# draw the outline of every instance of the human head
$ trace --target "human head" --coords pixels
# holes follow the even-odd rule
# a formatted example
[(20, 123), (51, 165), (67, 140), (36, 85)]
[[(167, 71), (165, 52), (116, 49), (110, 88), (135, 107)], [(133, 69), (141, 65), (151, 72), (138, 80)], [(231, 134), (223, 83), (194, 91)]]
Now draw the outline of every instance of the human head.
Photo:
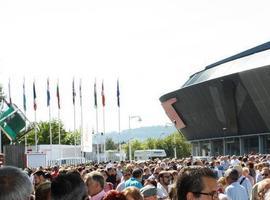
[(94, 171), (86, 175), (86, 183), (88, 191), (88, 195), (93, 196), (99, 193), (104, 189), (105, 181), (103, 176), (100, 172)]
[(131, 178), (131, 171), (130, 170), (126, 168), (127, 169), (123, 169), (123, 176), (125, 181)]
[(51, 184), (51, 196), (52, 200), (80, 200), (84, 199), (87, 195), (86, 189), (85, 185), (78, 172), (73, 172), (65, 174), (61, 174), (54, 179)]
[(46, 178), (45, 177), (45, 172), (41, 171), (43, 170), (39, 170), (35, 172), (34, 175), (34, 181), (35, 185), (38, 185), (44, 182), (45, 182)]
[(248, 167), (243, 167), (242, 171), (242, 175), (246, 177), (248, 176), (250, 172)]
[(159, 182), (163, 185), (169, 186), (167, 185), (169, 185), (171, 180), (172, 180), (172, 178), (171, 174), (167, 171), (161, 171), (158, 176), (158, 182)]
[(107, 192), (103, 199), (104, 200), (126, 200), (126, 199), (125, 195), (121, 192), (115, 190), (111, 190)]
[(264, 179), (258, 183), (258, 196), (256, 198), (260, 200), (266, 200), (270, 199), (270, 178), (265, 178), (267, 179)]
[(137, 179), (141, 179), (143, 174), (142, 170), (139, 168), (137, 168), (133, 170), (132, 173), (132, 177), (136, 178)]
[(225, 173), (224, 176), (226, 180), (227, 185), (231, 185), (230, 184), (237, 181), (239, 177), (239, 173), (238, 173), (237, 169), (230, 169), (232, 168), (228, 169)]
[(30, 180), (27, 174), (21, 170), (17, 168), (9, 166), (5, 166), (0, 168), (0, 192), (0, 198), (1, 200), (22, 199), (27, 199), (31, 196), (32, 190), (32, 185)]
[[(213, 195), (213, 197), (217, 198), (217, 184), (216, 177), (213, 171), (206, 167), (194, 166), (192, 167), (186, 167), (182, 169), (181, 170), (179, 174), (176, 187), (177, 187), (177, 194), (178, 200), (192, 200), (201, 197), (200, 199), (209, 199), (210, 195)], [(206, 195), (207, 192), (208, 195)]]
[(270, 171), (268, 167), (263, 167), (261, 171), (261, 172), (263, 179), (270, 178)]
[(123, 193), (126, 197), (127, 200), (143, 200), (143, 197), (140, 192), (139, 189), (138, 189), (135, 187), (130, 187), (126, 188), (123, 192)]
[(151, 185), (148, 185), (144, 186), (144, 187), (140, 189), (140, 191), (144, 198), (144, 200), (157, 200), (157, 188), (155, 186)]

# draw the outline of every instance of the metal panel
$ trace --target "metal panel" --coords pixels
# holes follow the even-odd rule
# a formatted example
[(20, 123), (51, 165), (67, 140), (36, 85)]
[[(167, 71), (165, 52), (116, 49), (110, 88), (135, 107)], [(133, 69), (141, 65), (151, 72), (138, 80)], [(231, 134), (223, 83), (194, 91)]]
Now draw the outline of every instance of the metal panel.
[(24, 168), (25, 166), (25, 147), (22, 145), (5, 145), (4, 147), (5, 161), (5, 165), (8, 165), (15, 166), (20, 168)]

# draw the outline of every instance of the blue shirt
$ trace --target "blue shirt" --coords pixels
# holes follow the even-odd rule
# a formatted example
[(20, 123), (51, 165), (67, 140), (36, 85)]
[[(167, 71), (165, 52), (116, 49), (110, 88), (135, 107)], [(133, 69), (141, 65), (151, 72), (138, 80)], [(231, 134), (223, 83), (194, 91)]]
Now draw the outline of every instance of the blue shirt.
[(137, 188), (140, 189), (143, 187), (141, 182), (139, 182), (136, 178), (132, 177), (130, 179), (125, 182), (125, 188), (132, 186)]
[(239, 182), (235, 182), (231, 184), (225, 189), (225, 194), (232, 200), (247, 200), (249, 199), (245, 188), (242, 186), (241, 186)]

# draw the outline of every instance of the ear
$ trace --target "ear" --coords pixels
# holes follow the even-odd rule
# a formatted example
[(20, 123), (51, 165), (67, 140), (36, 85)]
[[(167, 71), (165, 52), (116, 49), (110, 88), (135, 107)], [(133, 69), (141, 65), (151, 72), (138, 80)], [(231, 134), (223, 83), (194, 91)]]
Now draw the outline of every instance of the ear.
[(188, 192), (186, 196), (186, 199), (189, 200), (193, 200), (194, 198), (194, 196), (192, 192)]

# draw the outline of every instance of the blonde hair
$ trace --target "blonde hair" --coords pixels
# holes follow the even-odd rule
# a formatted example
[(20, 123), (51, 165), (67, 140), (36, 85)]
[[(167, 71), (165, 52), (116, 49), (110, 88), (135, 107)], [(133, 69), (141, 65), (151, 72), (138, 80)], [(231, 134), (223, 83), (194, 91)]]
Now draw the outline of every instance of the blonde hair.
[(135, 200), (142, 200), (144, 199), (142, 195), (139, 190), (140, 189), (138, 189), (135, 187), (130, 187), (126, 188), (123, 192), (123, 193), (126, 197), (130, 196), (131, 197)]

